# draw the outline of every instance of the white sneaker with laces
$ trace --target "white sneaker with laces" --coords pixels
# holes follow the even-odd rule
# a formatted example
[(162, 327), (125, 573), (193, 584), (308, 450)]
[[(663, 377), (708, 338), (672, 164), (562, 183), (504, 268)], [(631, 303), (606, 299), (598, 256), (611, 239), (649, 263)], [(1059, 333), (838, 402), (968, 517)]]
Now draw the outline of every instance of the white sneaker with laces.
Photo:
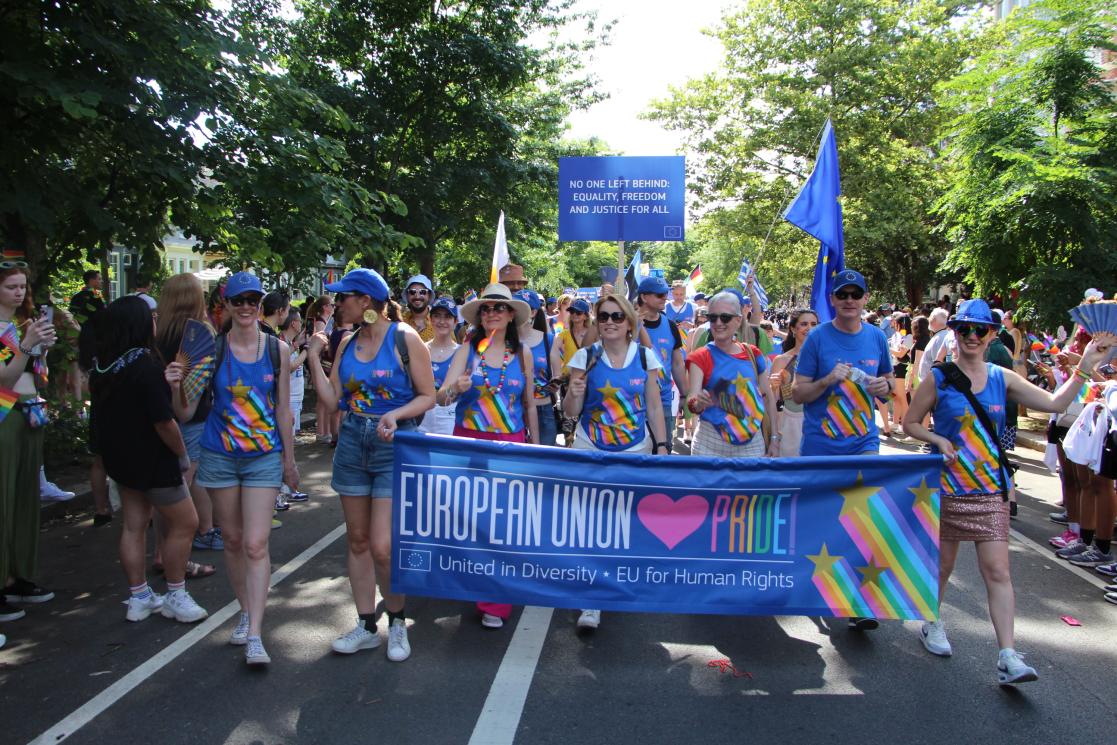
[(402, 618), (398, 618), (393, 621), (389, 627), (388, 634), (387, 657), (390, 661), (397, 662), (401, 662), (407, 659), (411, 655), (411, 650), (408, 639), (406, 623)]
[(577, 621), (577, 629), (596, 629), (599, 627), (601, 618), (601, 611), (588, 609), (582, 611)]
[(68, 501), (72, 499), (76, 496), (74, 492), (68, 491), (62, 489), (52, 482), (43, 480), (41, 484), (40, 495), (41, 501), (48, 502), (55, 502)]
[(161, 612), (165, 618), (170, 618), (183, 623), (193, 623), (208, 617), (208, 612), (196, 603), (188, 591), (182, 589), (169, 592), (164, 596)]
[(270, 664), (271, 660), (264, 647), (260, 637), (248, 637), (246, 641), (245, 659), (247, 664), (251, 666), (265, 665)]
[(345, 654), (353, 654), (360, 650), (377, 648), (381, 641), (375, 630), (371, 631), (366, 628), (363, 620), (358, 620), (357, 624), (353, 629), (334, 640), (331, 645), (334, 652)]
[(133, 622), (138, 622), (146, 619), (154, 612), (158, 611), (162, 608), (165, 598), (153, 592), (149, 597), (140, 599), (134, 596), (129, 597), (127, 603), (126, 620)]
[(952, 655), (952, 648), (946, 635), (944, 626), (941, 620), (933, 622), (924, 622), (921, 627), (920, 637), (924, 647), (932, 654), (939, 656), (948, 657)]
[(229, 644), (236, 646), (244, 646), (247, 642), (249, 631), (249, 613), (241, 611), (237, 625), (232, 632), (229, 639)]
[(997, 666), (998, 674), (998, 683), (1002, 685), (1014, 685), (1018, 683), (1034, 681), (1038, 680), (1038, 675), (1035, 669), (1025, 664), (1022, 659), (1022, 655), (1013, 649), (1007, 648), (1000, 650)]
[(481, 623), (484, 627), (493, 629), (502, 628), (504, 624), (504, 620), (498, 616), (486, 613), (482, 615)]

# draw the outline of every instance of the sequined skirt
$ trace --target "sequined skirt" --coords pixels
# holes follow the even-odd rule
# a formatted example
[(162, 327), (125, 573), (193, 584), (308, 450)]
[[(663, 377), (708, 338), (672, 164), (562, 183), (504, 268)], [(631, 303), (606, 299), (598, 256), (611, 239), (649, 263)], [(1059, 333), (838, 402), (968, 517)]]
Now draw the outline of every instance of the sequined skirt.
[(945, 495), (941, 501), (941, 518), (940, 539), (954, 541), (1007, 541), (1009, 532), (1009, 503), (1003, 500), (1001, 493), (993, 494), (963, 495)]

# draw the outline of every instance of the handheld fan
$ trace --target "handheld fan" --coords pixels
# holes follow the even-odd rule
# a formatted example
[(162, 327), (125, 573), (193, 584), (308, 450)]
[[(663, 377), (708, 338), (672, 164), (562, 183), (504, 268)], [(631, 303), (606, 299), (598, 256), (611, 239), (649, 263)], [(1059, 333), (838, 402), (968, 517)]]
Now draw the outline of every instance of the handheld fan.
[(183, 407), (201, 395), (214, 372), (215, 358), (215, 337), (208, 327), (200, 320), (188, 319), (184, 328), (181, 346), (175, 360), (184, 366), (184, 375), (181, 387), (181, 400)]
[(1117, 303), (1103, 301), (1077, 306), (1069, 311), (1071, 318), (1092, 336), (1102, 333), (1117, 334)]

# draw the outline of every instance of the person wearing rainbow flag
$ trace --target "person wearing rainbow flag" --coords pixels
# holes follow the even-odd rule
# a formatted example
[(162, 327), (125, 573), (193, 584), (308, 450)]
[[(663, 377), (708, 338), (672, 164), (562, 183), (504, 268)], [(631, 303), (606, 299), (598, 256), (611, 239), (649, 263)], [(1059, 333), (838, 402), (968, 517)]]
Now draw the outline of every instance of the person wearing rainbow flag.
[[(998, 442), (1005, 425), (1005, 408), (1010, 399), (1037, 410), (1050, 412), (1063, 411), (1072, 401), (1115, 340), (1110, 334), (1090, 341), (1075, 372), (1053, 394), (1040, 389), (1015, 372), (985, 361), (985, 352), (1000, 325), (983, 299), (963, 301), (949, 324), (955, 337), (956, 354), (951, 365), (936, 366), (932, 371), (934, 384), (920, 384), (902, 425), (907, 434), (935, 447), (945, 460), (939, 490), (941, 502), (939, 600), (941, 604), (962, 540), (975, 542), (979, 567), (987, 589), (989, 612), (1000, 649), (997, 664), (998, 682), (1005, 686), (1039, 679), (1035, 670), (1024, 663), (1014, 646), (1014, 622), (1015, 602), (1010, 573), (1008, 542), (1011, 481)], [(950, 657), (952, 650), (941, 619), (921, 626), (921, 641), (929, 653)], [(933, 500), (934, 486), (923, 486), (916, 499)], [(936, 430), (932, 433), (921, 423), (925, 416), (933, 412)]]

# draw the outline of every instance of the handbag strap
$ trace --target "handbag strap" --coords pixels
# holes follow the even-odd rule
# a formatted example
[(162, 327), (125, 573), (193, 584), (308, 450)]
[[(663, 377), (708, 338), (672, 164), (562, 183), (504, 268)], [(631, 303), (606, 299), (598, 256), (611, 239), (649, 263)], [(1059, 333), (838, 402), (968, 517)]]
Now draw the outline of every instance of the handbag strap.
[(971, 381), (959, 367), (953, 362), (944, 362), (933, 365), (943, 373), (945, 382), (953, 387), (965, 396), (983, 428), (996, 445), (1000, 467), (1000, 479), (1003, 483), (1002, 500), (1008, 501), (1008, 474), (1012, 473), (1012, 468), (1007, 459), (995, 427), (990, 419), (988, 414), (971, 390)]

